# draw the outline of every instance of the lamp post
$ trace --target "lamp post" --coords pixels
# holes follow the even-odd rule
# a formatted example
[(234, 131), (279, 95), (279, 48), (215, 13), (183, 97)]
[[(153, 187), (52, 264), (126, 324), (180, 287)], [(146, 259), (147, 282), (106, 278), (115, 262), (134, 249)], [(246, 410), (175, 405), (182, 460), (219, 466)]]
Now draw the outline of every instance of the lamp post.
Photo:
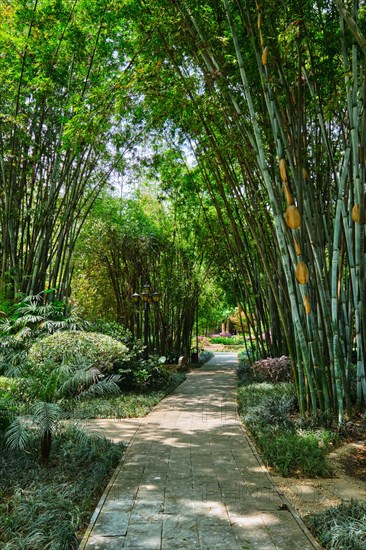
[(149, 354), (149, 335), (150, 331), (149, 322), (149, 317), (150, 303), (158, 303), (161, 297), (160, 293), (156, 291), (152, 292), (150, 286), (146, 284), (143, 288), (141, 294), (136, 293), (132, 294), (131, 299), (133, 303), (138, 304), (141, 300), (144, 305), (144, 345), (143, 358), (148, 360)]

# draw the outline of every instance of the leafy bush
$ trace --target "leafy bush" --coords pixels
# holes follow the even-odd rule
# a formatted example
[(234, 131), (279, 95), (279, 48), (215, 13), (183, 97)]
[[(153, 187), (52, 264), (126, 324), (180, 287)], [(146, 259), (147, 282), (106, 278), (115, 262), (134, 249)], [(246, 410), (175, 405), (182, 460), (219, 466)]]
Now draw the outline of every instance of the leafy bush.
[(123, 358), (128, 352), (127, 347), (120, 342), (109, 336), (98, 333), (74, 331), (63, 331), (38, 339), (31, 347), (29, 353), (29, 359), (34, 366), (41, 365), (47, 369), (47, 366), (54, 364), (61, 364), (66, 361), (71, 361), (78, 357), (82, 358), (92, 366), (96, 366), (102, 370), (111, 370), (115, 362)]
[(352, 550), (365, 550), (366, 546), (366, 502), (352, 502), (348, 504), (343, 503), (337, 507), (331, 508), (316, 515), (306, 517), (306, 522), (308, 526), (325, 548), (333, 549)]
[(269, 358), (258, 360), (253, 363), (252, 364), (245, 353), (239, 355), (240, 365), (237, 372), (237, 374), (242, 384), (247, 381), (264, 382), (288, 382), (293, 380), (293, 373), (290, 359), (286, 356), (282, 356), (277, 358)]
[(98, 320), (88, 323), (88, 332), (95, 332), (109, 336), (117, 340), (125, 345), (130, 349), (133, 347), (133, 336), (131, 332), (118, 323), (114, 322), (109, 322), (101, 320)]
[(164, 367), (165, 357), (152, 356), (148, 359), (141, 359), (137, 361), (131, 362), (128, 368), (122, 368), (118, 370), (121, 377), (120, 385), (123, 390), (142, 391), (154, 391), (159, 390), (170, 391), (185, 379), (185, 377), (171, 371)]
[(256, 361), (252, 364), (251, 369), (253, 377), (256, 381), (263, 381), (284, 382), (293, 380), (293, 373), (290, 359), (286, 356), (282, 356), (278, 358), (269, 358)]
[(16, 413), (17, 409), (17, 405), (10, 393), (0, 393), (0, 432), (5, 430), (10, 424), (12, 416)]
[(0, 376), (0, 431), (2, 431), (8, 427), (11, 421), (12, 417), (16, 415), (19, 410), (19, 406), (16, 399), (16, 395), (18, 392), (18, 380)]
[(16, 391), (18, 385), (18, 381), (16, 379), (10, 378), (4, 376), (0, 376), (0, 395), (5, 393), (12, 392)]
[(64, 399), (89, 398), (100, 396), (114, 396), (120, 393), (118, 384), (120, 377), (116, 375), (105, 376), (97, 367), (91, 366), (89, 361), (86, 362), (79, 358), (75, 358), (73, 362), (57, 364), (49, 361), (41, 366), (25, 363), (21, 371), (24, 394), (29, 398), (29, 402), (27, 414), (21, 413), (15, 417), (6, 432), (7, 443), (11, 449), (27, 449), (30, 440), (37, 436), (39, 441), (40, 459), (40, 465), (48, 466), (53, 436), (64, 428), (65, 413), (60, 405)]
[(242, 414), (246, 413), (248, 409), (256, 406), (261, 402), (265, 408), (267, 399), (296, 398), (296, 388), (294, 384), (285, 382), (275, 384), (267, 383), (253, 383), (249, 385), (238, 388), (238, 400), (239, 408)]
[(19, 303), (13, 306), (7, 317), (0, 319), (0, 334), (5, 335), (15, 335), (17, 340), (22, 342), (28, 347), (33, 340), (43, 334), (48, 334), (62, 330), (83, 330), (87, 324), (79, 318), (75, 309), (67, 308), (63, 302), (47, 301), (47, 295), (51, 294), (53, 290), (26, 297)]
[(86, 434), (81, 442), (73, 427), (69, 427), (63, 434), (55, 438), (51, 464), (48, 469), (40, 469), (37, 464), (37, 447), (31, 444), (28, 454), (7, 450), (0, 438), (0, 470), (2, 474), (2, 493), (0, 490), (0, 547), (9, 550), (23, 549), (32, 550), (40, 548), (59, 549), (78, 549), (77, 532), (86, 526), (89, 518), (113, 470), (120, 460), (124, 446), (120, 444), (115, 444), (99, 436)]
[(289, 415), (296, 407), (296, 391), (294, 385), (284, 383), (275, 385), (264, 383), (262, 384), (253, 384), (243, 388), (239, 388), (238, 395), (239, 410), (247, 427), (252, 433), (254, 437), (272, 427), (290, 430), (295, 430), (294, 423)]

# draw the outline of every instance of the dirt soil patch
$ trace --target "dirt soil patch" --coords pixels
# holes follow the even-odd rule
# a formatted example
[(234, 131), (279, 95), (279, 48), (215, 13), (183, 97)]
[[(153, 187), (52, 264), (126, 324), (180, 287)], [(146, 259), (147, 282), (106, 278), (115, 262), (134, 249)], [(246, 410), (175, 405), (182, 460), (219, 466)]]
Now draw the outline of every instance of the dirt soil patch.
[(327, 509), (352, 500), (366, 500), (366, 440), (358, 440), (344, 443), (329, 454), (329, 459), (333, 472), (333, 478), (316, 478), (292, 477), (285, 478), (271, 472), (278, 489), (285, 495), (300, 515), (304, 518), (308, 515), (315, 514)]
[(345, 473), (349, 476), (354, 477), (366, 483), (366, 445), (357, 443), (354, 443), (351, 448), (349, 453), (347, 453), (340, 459), (340, 463), (344, 468)]

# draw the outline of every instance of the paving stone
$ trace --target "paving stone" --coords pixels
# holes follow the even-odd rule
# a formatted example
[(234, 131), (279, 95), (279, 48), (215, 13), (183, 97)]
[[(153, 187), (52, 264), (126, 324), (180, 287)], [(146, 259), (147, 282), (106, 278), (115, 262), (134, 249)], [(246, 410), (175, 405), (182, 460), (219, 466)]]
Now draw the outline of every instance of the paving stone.
[[(95, 512), (95, 525), (89, 529), (80, 546), (81, 550), (125, 549), (136, 550), (238, 550), (278, 550), (319, 548), (301, 522), (297, 521), (290, 511), (279, 511), (282, 500), (272, 483), (267, 471), (261, 463), (246, 435), (237, 412), (235, 369), (238, 361), (234, 355), (217, 355), (204, 367), (191, 373), (186, 381), (170, 396), (161, 403), (145, 418), (136, 423), (136, 433), (132, 435), (130, 423), (126, 432), (130, 442), (101, 509)], [(109, 435), (120, 429), (121, 434), (114, 434), (117, 439), (123, 437), (123, 421), (107, 425)]]
[(117, 510), (111, 511), (106, 511), (102, 510), (98, 517), (98, 520), (93, 530), (93, 535), (97, 535), (109, 537), (114, 536), (125, 536), (127, 532), (128, 525), (129, 519), (129, 514), (126, 512), (122, 512)]
[(91, 550), (119, 550), (124, 549), (125, 537), (111, 537), (99, 536), (95, 535), (90, 537), (88, 543), (88, 547)]

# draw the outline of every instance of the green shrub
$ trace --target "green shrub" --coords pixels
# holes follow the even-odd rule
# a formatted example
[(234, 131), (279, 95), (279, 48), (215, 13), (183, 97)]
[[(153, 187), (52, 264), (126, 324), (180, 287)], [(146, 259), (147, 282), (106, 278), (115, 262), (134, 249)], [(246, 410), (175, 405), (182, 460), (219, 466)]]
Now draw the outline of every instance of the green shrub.
[(281, 475), (286, 476), (297, 474), (301, 474), (310, 477), (325, 477), (330, 475), (330, 470), (327, 464), (326, 458), (327, 446), (321, 445), (322, 439), (318, 439), (316, 435), (312, 433), (300, 433), (282, 430), (281, 433), (275, 433), (271, 430), (267, 430), (261, 433), (257, 433), (255, 438), (258, 444), (265, 462), (270, 465), (275, 467)]
[(243, 345), (244, 343), (243, 337), (239, 336), (226, 337), (222, 336), (217, 336), (210, 338), (210, 343), (215, 344), (220, 344), (233, 346), (231, 345)]
[(306, 517), (306, 522), (308, 526), (325, 548), (331, 549), (354, 550), (365, 550), (366, 546), (366, 502), (353, 502), (349, 503), (342, 503), (340, 506), (332, 508), (315, 515)]
[(17, 389), (18, 384), (18, 380), (17, 379), (9, 378), (5, 376), (0, 376), (0, 393), (15, 392)]
[(101, 320), (96, 320), (88, 323), (88, 332), (96, 332), (102, 334), (107, 335), (124, 344), (129, 348), (131, 348), (133, 344), (133, 337), (132, 333), (117, 322), (109, 322)]
[(78, 357), (104, 371), (112, 369), (113, 365), (127, 355), (128, 351), (125, 345), (111, 337), (103, 334), (98, 333), (75, 331), (54, 332), (55, 333), (40, 339), (35, 342), (30, 349), (29, 354), (29, 359), (35, 367), (40, 366), (45, 368), (49, 365), (72, 361)]
[(16, 414), (17, 410), (17, 404), (9, 393), (0, 393), (0, 432), (1, 432), (8, 428), (11, 422), (11, 418)]
[(276, 357), (274, 358), (270, 357), (252, 362), (248, 357), (246, 353), (241, 353), (239, 356), (240, 363), (237, 371), (237, 375), (241, 384), (253, 382), (287, 382), (293, 380), (293, 372), (290, 359), (286, 356)]
[(131, 362), (128, 368), (122, 368), (118, 371), (121, 377), (120, 387), (125, 391), (158, 391), (156, 390), (170, 391), (186, 378), (183, 376), (168, 370), (164, 365), (165, 357), (152, 356), (148, 359), (142, 359), (137, 361)]
[(278, 384), (264, 383), (254, 383), (238, 388), (238, 399), (239, 409), (244, 415), (248, 408), (257, 406), (261, 402), (265, 401), (271, 398), (275, 398), (279, 399), (284, 398), (296, 398), (296, 388), (294, 384), (287, 382), (276, 383)]
[(7, 317), (0, 319), (0, 334), (5, 335), (14, 335), (18, 341), (28, 348), (34, 340), (41, 335), (49, 334), (63, 330), (85, 330), (86, 323), (79, 318), (75, 309), (67, 307), (63, 302), (55, 301), (49, 301), (50, 297), (53, 293), (52, 289), (39, 294), (26, 297), (19, 303), (15, 304), (11, 309)]
[(18, 380), (10, 378), (0, 376), (0, 432), (8, 428), (12, 418), (18, 413), (19, 409), (19, 405), (17, 401), (16, 396), (18, 394), (19, 382)]

